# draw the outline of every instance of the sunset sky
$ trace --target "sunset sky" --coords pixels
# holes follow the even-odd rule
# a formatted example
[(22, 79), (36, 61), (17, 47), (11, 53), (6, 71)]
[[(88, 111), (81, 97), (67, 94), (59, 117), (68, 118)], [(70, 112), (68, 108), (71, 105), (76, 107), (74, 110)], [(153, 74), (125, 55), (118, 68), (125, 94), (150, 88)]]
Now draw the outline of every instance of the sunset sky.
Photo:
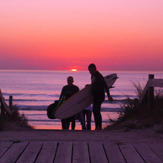
[(100, 70), (153, 70), (163, 71), (163, 0), (0, 0), (0, 69), (38, 69), (61, 70), (67, 70), (72, 68), (76, 68), (80, 70), (87, 70), (88, 64), (94, 62)]

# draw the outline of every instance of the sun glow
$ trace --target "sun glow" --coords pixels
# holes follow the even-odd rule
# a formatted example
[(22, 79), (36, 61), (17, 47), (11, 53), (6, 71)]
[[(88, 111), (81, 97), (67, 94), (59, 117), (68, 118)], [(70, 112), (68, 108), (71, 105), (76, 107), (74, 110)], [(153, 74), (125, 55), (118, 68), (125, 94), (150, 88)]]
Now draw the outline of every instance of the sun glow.
[(76, 72), (78, 70), (74, 68), (70, 70), (73, 72)]

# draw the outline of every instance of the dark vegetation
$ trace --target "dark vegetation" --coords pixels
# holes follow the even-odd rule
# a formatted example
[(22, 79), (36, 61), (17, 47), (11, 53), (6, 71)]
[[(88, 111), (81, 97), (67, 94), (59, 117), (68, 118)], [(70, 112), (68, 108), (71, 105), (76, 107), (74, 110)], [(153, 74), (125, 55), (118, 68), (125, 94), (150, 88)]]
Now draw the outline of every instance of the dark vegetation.
[(116, 120), (114, 120), (110, 119), (111, 123), (111, 125), (106, 128), (110, 128), (115, 129), (117, 128), (119, 129), (123, 129), (126, 131), (133, 129), (137, 129), (148, 128), (153, 127), (157, 125), (159, 126), (159, 129), (157, 129), (157, 132), (163, 133), (163, 90), (159, 89), (160, 90), (155, 90), (154, 103), (152, 110), (147, 102), (148, 101), (145, 101), (141, 103), (139, 101), (140, 98), (143, 90), (140, 84), (134, 84), (134, 85), (136, 89), (138, 99), (132, 99), (128, 98), (125, 103), (121, 105), (121, 107), (124, 111), (119, 113), (119, 118)]
[(17, 106), (15, 106), (17, 105), (13, 106), (12, 110), (12, 114), (11, 115), (7, 114), (7, 113), (2, 116), (1, 114), (0, 117), (0, 130), (24, 130), (31, 129), (33, 128), (29, 125), (27, 120), (25, 116), (23, 115), (25, 114), (20, 114)]

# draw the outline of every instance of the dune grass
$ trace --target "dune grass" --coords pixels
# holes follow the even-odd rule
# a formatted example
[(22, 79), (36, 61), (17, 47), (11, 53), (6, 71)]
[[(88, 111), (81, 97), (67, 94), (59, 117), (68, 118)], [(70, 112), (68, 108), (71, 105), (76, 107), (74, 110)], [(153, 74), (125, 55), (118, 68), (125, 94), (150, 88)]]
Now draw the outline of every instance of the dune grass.
[(13, 114), (9, 115), (7, 113), (2, 116), (1, 114), (0, 117), (0, 130), (17, 130), (32, 129), (32, 127), (28, 124), (28, 120), (26, 118), (24, 114), (20, 114), (19, 111), (18, 107), (15, 104), (12, 109), (12, 113)]
[(143, 91), (143, 90), (140, 84), (136, 85), (136, 83), (134, 86), (137, 92), (138, 99), (132, 99), (128, 98), (125, 103), (121, 105), (121, 107), (124, 111), (119, 113), (119, 118), (116, 120), (114, 120), (110, 119), (111, 123), (111, 125), (106, 128), (116, 128), (116, 126), (120, 128), (124, 128), (127, 130), (134, 129), (138, 129), (151, 127), (159, 124), (161, 127), (158, 132), (163, 133), (163, 90), (161, 89), (155, 90), (154, 104), (154, 108), (152, 109), (150, 109), (148, 104), (146, 101), (143, 103), (139, 103), (139, 98), (140, 98)]

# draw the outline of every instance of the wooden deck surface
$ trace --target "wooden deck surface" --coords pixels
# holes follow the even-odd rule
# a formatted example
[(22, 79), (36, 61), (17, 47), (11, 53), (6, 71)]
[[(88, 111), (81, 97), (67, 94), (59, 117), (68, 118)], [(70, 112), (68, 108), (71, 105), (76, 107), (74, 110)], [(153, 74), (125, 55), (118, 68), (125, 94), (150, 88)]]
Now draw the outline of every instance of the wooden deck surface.
[(110, 162), (117, 163), (121, 163), (125, 162), (138, 163), (144, 162), (151, 163), (159, 163), (163, 162), (163, 143), (122, 143), (118, 144), (105, 141), (93, 141), (89, 142), (85, 141), (20, 141), (16, 142), (10, 141), (2, 141), (0, 144), (0, 163), (15, 163), (13, 162), (22, 163), (34, 163), (32, 162), (41, 163), (53, 163), (51, 162), (60, 163), (112, 163)]

